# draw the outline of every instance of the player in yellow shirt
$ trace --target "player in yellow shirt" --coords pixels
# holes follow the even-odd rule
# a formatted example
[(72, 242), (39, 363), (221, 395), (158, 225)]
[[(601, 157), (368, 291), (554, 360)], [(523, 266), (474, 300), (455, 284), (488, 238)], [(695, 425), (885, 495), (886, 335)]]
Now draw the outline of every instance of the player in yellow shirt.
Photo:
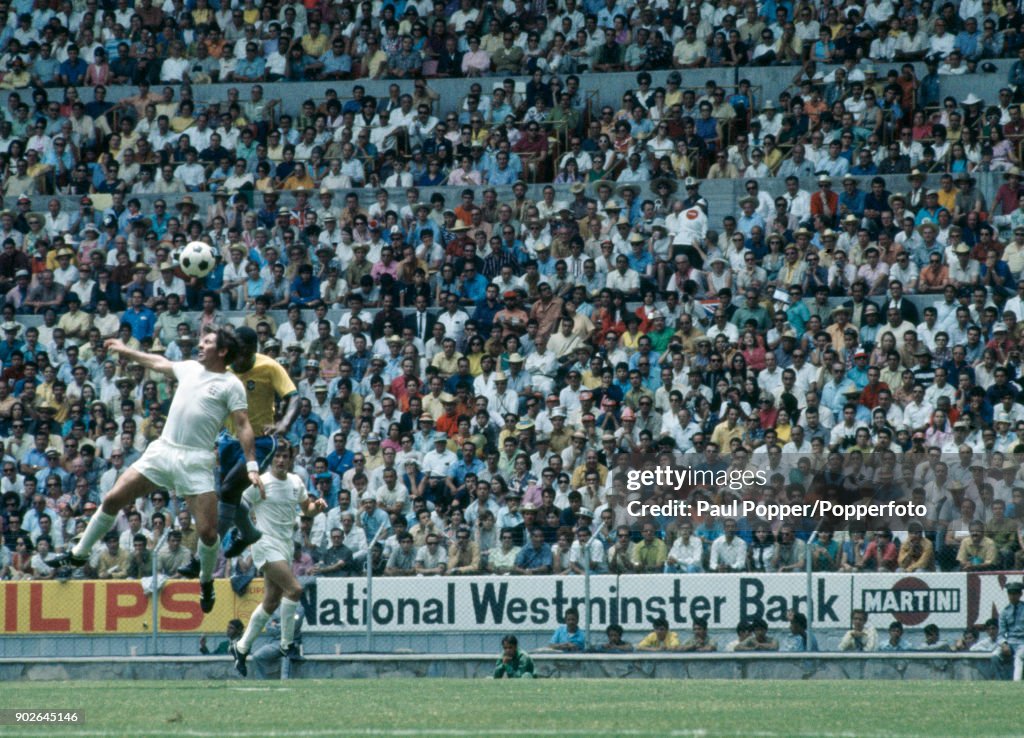
[[(255, 440), (256, 458), (262, 473), (273, 459), (277, 445), (277, 437), (287, 433), (298, 412), (300, 398), (294, 383), (287, 372), (277, 361), (256, 352), (258, 341), (256, 332), (249, 327), (240, 327), (234, 332), (240, 344), (237, 358), (228, 369), (241, 380), (246, 392), (250, 424), (257, 435)], [(219, 532), (225, 539), (225, 557), (230, 558), (239, 554), (249, 545), (259, 539), (261, 535), (252, 523), (249, 506), (242, 499), (242, 494), (250, 484), (246, 471), (245, 461), (229, 420), (227, 428), (218, 439), (220, 467), (219, 510)], [(281, 420), (275, 423), (275, 412), (277, 399), (284, 404)], [(223, 536), (233, 524), (237, 530), (227, 536)]]

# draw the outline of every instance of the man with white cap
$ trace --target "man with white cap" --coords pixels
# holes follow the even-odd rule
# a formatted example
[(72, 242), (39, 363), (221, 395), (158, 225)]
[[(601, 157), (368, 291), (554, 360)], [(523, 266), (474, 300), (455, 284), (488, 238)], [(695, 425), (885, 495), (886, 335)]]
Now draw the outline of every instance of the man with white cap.
[(532, 396), (534, 392), (530, 373), (524, 370), (525, 362), (525, 358), (519, 352), (513, 352), (508, 358), (509, 370), (507, 374), (508, 378), (508, 386), (509, 390), (515, 392), (520, 398), (524, 402), (527, 396)]
[(997, 411), (994, 418), (995, 432), (995, 439), (994, 450), (1001, 453), (1009, 453), (1015, 448), (1019, 441), (1017, 435), (1011, 429), (1012, 418), (1009, 412)]
[(548, 338), (537, 335), (534, 350), (525, 357), (524, 371), (529, 374), (533, 388), (538, 392), (546, 396), (550, 394), (554, 385), (554, 378), (558, 368), (557, 356), (548, 347)]
[(493, 411), (503, 415), (511, 413), (519, 416), (519, 397), (517, 393), (508, 387), (508, 375), (501, 371), (493, 373), (493, 393), (489, 406)]
[(672, 237), (673, 246), (692, 246), (702, 244), (707, 234), (708, 226), (708, 219), (707, 215), (708, 205), (705, 199), (699, 196), (697, 190), (698, 184), (696, 178), (688, 177), (684, 182), (684, 186), (691, 197), (697, 198), (689, 207), (685, 201), (677, 201), (673, 206), (673, 212), (666, 217), (665, 224)]
[(442, 432), (435, 432), (433, 438), (433, 449), (424, 454), (420, 468), (427, 477), (429, 486), (428, 495), (431, 499), (444, 499), (455, 492), (454, 484), (449, 475), (450, 468), (459, 461), (457, 456), (447, 448), (448, 436)]

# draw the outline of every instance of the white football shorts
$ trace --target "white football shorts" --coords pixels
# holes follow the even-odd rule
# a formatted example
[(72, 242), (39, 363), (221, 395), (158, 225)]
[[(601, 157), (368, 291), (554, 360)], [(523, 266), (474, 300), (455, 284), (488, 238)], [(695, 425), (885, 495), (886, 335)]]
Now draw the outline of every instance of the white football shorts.
[(181, 446), (162, 439), (158, 439), (147, 447), (141, 458), (132, 465), (134, 469), (160, 488), (170, 490), (182, 496), (191, 496), (216, 491), (214, 473), (217, 462), (215, 451)]

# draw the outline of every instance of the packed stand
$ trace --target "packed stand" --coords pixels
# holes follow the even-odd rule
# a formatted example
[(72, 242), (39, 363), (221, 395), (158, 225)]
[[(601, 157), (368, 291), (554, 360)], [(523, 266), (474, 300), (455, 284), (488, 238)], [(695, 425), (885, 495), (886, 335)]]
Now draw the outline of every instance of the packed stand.
[[(0, 214), (0, 286), (4, 291), (0, 425), (3, 436), (3, 576), (50, 579), (47, 552), (63, 549), (122, 471), (159, 435), (173, 385), (105, 353), (104, 338), (188, 359), (203, 328), (230, 320), (257, 330), (261, 351), (286, 365), (303, 400), (293, 426), (294, 469), (332, 509), (296, 525), (295, 572), (323, 576), (404, 574), (782, 571), (845, 571), (1020, 569), (1024, 496), (1017, 441), (1024, 428), (1019, 381), (1024, 223), (1017, 168), (1024, 62), (1015, 62), (997, 100), (941, 98), (939, 80), (1020, 53), (1020, 22), (1016, 8), (871, 2), (864, 8), (762, 6), (681, 8), (505, 4), (315, 6), (167, 7), (120, 2), (110, 11), (9, 9), (0, 42), (7, 100), (0, 129), (6, 211)], [(821, 527), (811, 520), (677, 519), (630, 515), (625, 473), (641, 458), (718, 470), (770, 469), (767, 489), (687, 489), (691, 500), (923, 500), (929, 516)], [(143, 578), (164, 530), (174, 529), (156, 563), (162, 577), (177, 577), (197, 548), (190, 518), (174, 494), (158, 494), (123, 513), (84, 576)], [(749, 85), (686, 87), (675, 70), (657, 87), (647, 70), (782, 64), (793, 83), (774, 100)], [(178, 249), (199, 238), (219, 248), (221, 263), (205, 280), (187, 279), (174, 262)], [(286, 111), (259, 83), (324, 80), (325, 96)], [(617, 106), (593, 104), (597, 72), (637, 71), (635, 88)], [(710, 214), (700, 181), (745, 178), (746, 198)], [(465, 98), (442, 102), (428, 78), (471, 76)], [(342, 98), (331, 80), (397, 78), (379, 99), (357, 84)], [(221, 101), (203, 101), (203, 83), (238, 82)], [(106, 86), (128, 84), (138, 91), (116, 102), (106, 101)], [(981, 192), (976, 174), (1003, 176), (998, 192)], [(244, 557), (221, 570), (243, 576), (253, 566)]]
[[(1024, 97), (1024, 35), (1020, 13), (1012, 4), (984, 0), (944, 4), (872, 0), (863, 6), (801, 3), (618, 4), (617, 0), (505, 2), (267, 3), (174, 2), (55, 2), (42, 10), (20, 0), (0, 6), (0, 89), (13, 91), (0, 113), (0, 153), (5, 195), (117, 193), (174, 195), (191, 191), (257, 192), (362, 186), (510, 185), (519, 179), (576, 183), (608, 178), (630, 183), (662, 178), (763, 176), (805, 172), (804, 160), (836, 177), (847, 173), (964, 172), (1002, 170), (1016, 165), (1024, 127), (1013, 103)], [(713, 80), (697, 91), (682, 85), (681, 70), (774, 66), (792, 83), (777, 100), (759, 100), (747, 80), (726, 91)], [(262, 83), (359, 80), (397, 79), (376, 99), (357, 84), (288, 109), (263, 95)], [(1017, 58), (996, 101), (941, 99), (940, 79), (975, 73), (990, 81), (997, 60)], [(638, 84), (617, 106), (595, 106), (589, 81), (609, 72), (639, 72)], [(468, 94), (441, 106), (429, 79), (468, 78)], [(202, 90), (211, 81), (240, 85), (205, 101)], [(138, 91), (111, 101), (106, 89), (128, 86)], [(652, 86), (650, 72), (670, 70), (664, 85)]]

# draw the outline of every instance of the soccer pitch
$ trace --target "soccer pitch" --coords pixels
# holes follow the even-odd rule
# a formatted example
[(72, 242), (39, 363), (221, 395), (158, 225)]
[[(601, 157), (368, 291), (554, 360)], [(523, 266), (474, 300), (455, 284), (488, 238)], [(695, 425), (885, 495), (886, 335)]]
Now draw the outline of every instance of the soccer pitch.
[(184, 736), (224, 738), (326, 736), (670, 736), (861, 737), (1020, 736), (1021, 684), (998, 682), (596, 680), (451, 680), (425, 679), (186, 682), (72, 682), (6, 683), (0, 691), (0, 709), (82, 709), (85, 723), (65, 726), (1, 726), (0, 736)]

